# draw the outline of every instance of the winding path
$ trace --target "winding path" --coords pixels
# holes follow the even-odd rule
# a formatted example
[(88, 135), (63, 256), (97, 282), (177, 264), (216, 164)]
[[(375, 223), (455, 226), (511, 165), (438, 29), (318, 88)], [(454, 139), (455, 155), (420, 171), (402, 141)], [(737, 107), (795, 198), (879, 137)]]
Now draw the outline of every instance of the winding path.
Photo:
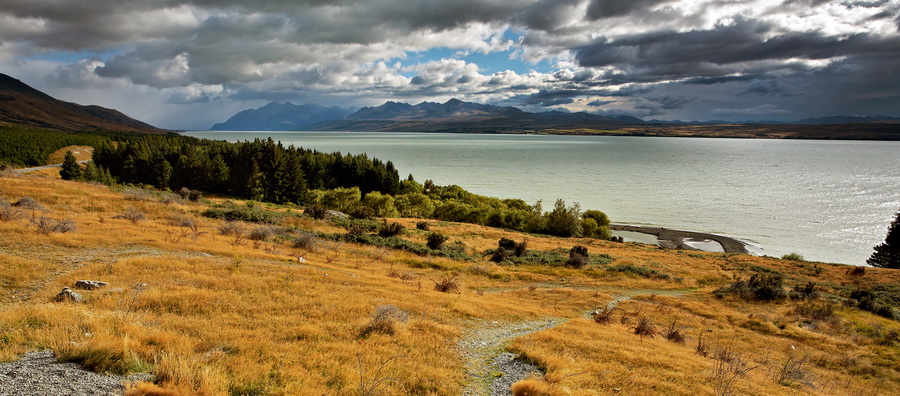
[[(467, 383), (461, 395), (470, 396), (482, 395), (499, 396), (507, 396), (512, 394), (510, 390), (511, 385), (533, 374), (541, 374), (540, 370), (535, 366), (516, 360), (516, 355), (505, 350), (508, 344), (513, 339), (539, 331), (550, 329), (568, 321), (562, 318), (547, 318), (539, 320), (510, 323), (489, 322), (478, 319), (470, 319), (471, 325), (464, 333), (457, 345), (458, 350), (466, 367)], [(636, 296), (643, 295), (654, 295), (682, 296), (692, 292), (688, 290), (623, 289), (617, 288), (595, 289), (596, 291), (610, 293), (613, 297), (608, 306), (613, 307)], [(584, 314), (590, 318), (590, 311)]]

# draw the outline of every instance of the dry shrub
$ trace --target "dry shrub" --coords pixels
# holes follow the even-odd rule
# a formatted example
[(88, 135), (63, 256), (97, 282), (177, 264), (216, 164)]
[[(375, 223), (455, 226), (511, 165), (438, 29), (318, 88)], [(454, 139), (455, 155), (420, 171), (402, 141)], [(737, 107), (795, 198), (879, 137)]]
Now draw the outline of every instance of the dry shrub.
[(756, 368), (756, 366), (750, 366), (749, 362), (742, 354), (737, 351), (733, 350), (730, 343), (724, 347), (717, 348), (714, 354), (714, 361), (712, 379), (716, 396), (725, 396), (735, 394), (734, 387), (738, 379), (745, 377), (748, 373)]
[(166, 205), (175, 204), (180, 204), (184, 201), (180, 195), (173, 193), (163, 193), (159, 198), (159, 202)]
[(359, 336), (364, 339), (373, 333), (378, 333), (392, 336), (395, 332), (397, 323), (401, 323), (406, 321), (408, 317), (406, 313), (395, 306), (390, 304), (377, 306), (371, 319), (360, 331)]
[(812, 375), (810, 371), (804, 367), (809, 358), (805, 355), (802, 357), (797, 357), (792, 355), (788, 355), (783, 362), (779, 363), (770, 370), (772, 376), (776, 383), (783, 385), (790, 386), (796, 384), (801, 384), (812, 385)]
[(17, 220), (23, 217), (24, 213), (21, 211), (13, 208), (9, 203), (5, 202), (0, 202), (0, 221), (12, 221)]
[(437, 281), (432, 281), (435, 283), (434, 290), (441, 292), (454, 292), (459, 293), (460, 291), (457, 276), (455, 275), (450, 275), (443, 277)]
[(303, 249), (309, 251), (315, 251), (317, 247), (319, 238), (315, 235), (310, 233), (305, 232), (301, 232), (295, 239), (293, 243), (293, 247)]
[(448, 238), (446, 235), (436, 232), (431, 232), (427, 237), (427, 245), (430, 249), (437, 250), (441, 249)]
[(392, 278), (396, 278), (402, 280), (404, 283), (408, 281), (412, 281), (416, 279), (415, 275), (412, 274), (407, 272), (402, 273), (392, 269), (388, 272), (387, 276)]
[(416, 223), (416, 228), (420, 230), (427, 231), (429, 230), (429, 223), (424, 221), (421, 221)]
[(172, 226), (176, 226), (189, 228), (196, 231), (198, 227), (198, 225), (195, 219), (189, 216), (173, 215), (168, 218), (168, 224)]
[(140, 220), (144, 220), (146, 217), (143, 213), (133, 208), (129, 208), (112, 218), (117, 219), (123, 219), (131, 221), (133, 224), (137, 224)]
[(233, 221), (226, 221), (218, 230), (221, 235), (239, 237), (243, 235), (245, 231), (245, 227), (242, 223)]
[(642, 337), (647, 336), (653, 338), (658, 332), (656, 328), (653, 324), (651, 319), (647, 317), (639, 317), (637, 323), (632, 327), (633, 333)]
[(682, 332), (682, 328), (677, 325), (677, 320), (673, 320), (671, 324), (667, 328), (663, 330), (662, 334), (666, 339), (676, 343), (685, 343), (686, 337)]
[(24, 196), (12, 205), (24, 209), (32, 210), (45, 211), (44, 207), (34, 199), (28, 196)]
[(274, 237), (277, 233), (277, 228), (270, 225), (264, 225), (258, 227), (251, 231), (249, 235), (249, 239), (257, 241), (262, 241), (269, 240)]
[(149, 201), (153, 199), (153, 195), (152, 192), (141, 188), (133, 187), (128, 187), (123, 190), (124, 198), (125, 200), (136, 201)]
[(695, 348), (695, 353), (701, 356), (705, 357), (709, 357), (709, 348), (708, 344), (704, 343), (703, 338), (703, 333), (702, 329), (698, 336), (698, 340), (697, 344)]
[(866, 271), (865, 267), (860, 266), (856, 266), (851, 269), (847, 270), (847, 274), (851, 276), (864, 276), (866, 272)]
[(52, 233), (63, 233), (75, 231), (76, 227), (74, 221), (70, 218), (56, 220), (42, 215), (36, 219), (31, 219), (31, 223), (37, 228), (38, 232), (45, 235)]
[(604, 308), (593, 311), (591, 315), (594, 322), (600, 324), (606, 324), (611, 323), (613, 318), (613, 314), (617, 308), (611, 307), (607, 304)]

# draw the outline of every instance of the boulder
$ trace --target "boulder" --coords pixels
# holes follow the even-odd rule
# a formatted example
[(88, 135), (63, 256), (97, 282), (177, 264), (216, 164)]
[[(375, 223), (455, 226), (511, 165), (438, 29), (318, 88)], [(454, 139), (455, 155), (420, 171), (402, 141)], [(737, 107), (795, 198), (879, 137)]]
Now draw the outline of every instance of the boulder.
[(90, 280), (77, 280), (74, 286), (76, 289), (87, 290), (94, 290), (108, 285), (108, 283), (106, 282)]
[(73, 291), (69, 287), (64, 287), (61, 292), (56, 295), (53, 300), (56, 302), (70, 302), (79, 303), (83, 302), (83, 298), (80, 294)]

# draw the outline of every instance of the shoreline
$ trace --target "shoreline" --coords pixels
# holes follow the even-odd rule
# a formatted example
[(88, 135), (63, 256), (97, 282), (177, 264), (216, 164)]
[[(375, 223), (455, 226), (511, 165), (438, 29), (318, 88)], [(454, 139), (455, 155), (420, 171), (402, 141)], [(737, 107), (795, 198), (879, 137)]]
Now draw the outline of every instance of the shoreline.
[(622, 224), (610, 224), (609, 229), (615, 231), (625, 231), (636, 232), (645, 234), (654, 235), (660, 240), (659, 247), (674, 249), (703, 251), (685, 243), (685, 239), (713, 240), (719, 243), (723, 248), (726, 253), (753, 254), (747, 248), (747, 244), (736, 239), (720, 235), (698, 232), (666, 229), (661, 227), (628, 225)]

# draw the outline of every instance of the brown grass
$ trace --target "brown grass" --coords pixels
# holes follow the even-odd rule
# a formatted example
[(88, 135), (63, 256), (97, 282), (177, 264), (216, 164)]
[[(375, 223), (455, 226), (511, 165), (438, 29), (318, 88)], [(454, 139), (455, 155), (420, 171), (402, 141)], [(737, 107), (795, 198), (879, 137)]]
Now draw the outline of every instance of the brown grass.
[[(633, 277), (596, 268), (580, 269), (536, 265), (500, 266), (483, 261), (463, 262), (347, 243), (319, 247), (295, 246), (292, 237), (263, 238), (266, 248), (217, 232), (225, 223), (192, 215), (206, 209), (202, 204), (185, 201), (166, 205), (153, 200), (132, 200), (105, 187), (32, 176), (0, 179), (0, 201), (12, 202), (29, 195), (46, 207), (48, 219), (70, 218), (78, 226), (73, 232), (40, 234), (22, 217), (0, 223), (0, 360), (12, 360), (29, 350), (49, 348), (68, 359), (85, 363), (97, 371), (122, 372), (148, 370), (156, 376), (156, 384), (138, 384), (128, 390), (128, 395), (219, 394), (355, 394), (370, 388), (381, 394), (458, 394), (466, 380), (455, 342), (475, 319), (502, 324), (553, 317), (569, 319), (562, 325), (514, 339), (511, 348), (547, 369), (546, 375), (515, 384), (516, 394), (647, 394), (714, 394), (710, 380), (715, 360), (695, 353), (695, 342), (674, 343), (662, 338), (636, 337), (630, 329), (640, 316), (665, 324), (678, 320), (678, 330), (708, 344), (709, 354), (729, 342), (753, 365), (772, 369), (792, 356), (811, 356), (802, 366), (804, 381), (790, 380), (787, 387), (766, 376), (771, 370), (752, 370), (732, 385), (735, 392), (759, 394), (888, 393), (900, 385), (900, 366), (891, 332), (900, 329), (898, 323), (850, 308), (833, 310), (834, 318), (812, 327), (794, 302), (761, 303), (711, 297), (711, 291), (760, 267), (790, 273), (798, 284), (814, 280), (827, 293), (836, 292), (829, 287), (863, 287), (900, 281), (900, 271), (869, 269), (862, 275), (848, 277), (845, 266), (795, 262), (751, 256), (663, 251), (651, 246), (594, 240), (528, 237), (529, 249), (545, 251), (579, 244), (615, 257), (615, 263), (642, 266), (672, 275), (670, 280)], [(523, 239), (522, 234), (480, 226), (431, 221), (428, 226), (477, 253), (496, 246), (498, 238)], [(84, 292), (84, 304), (53, 304), (51, 297), (80, 278), (110, 282), (107, 288)], [(600, 327), (584, 315), (611, 302), (610, 294), (635, 296), (617, 306), (630, 323), (613, 320)], [(325, 221), (288, 217), (279, 225), (311, 233), (343, 232)], [(409, 318), (391, 322), (391, 331), (370, 331), (361, 339), (362, 328), (378, 323), (379, 306), (393, 306)], [(392, 219), (407, 228), (405, 239), (424, 244), (429, 232), (416, 229), (417, 219)], [(454, 294), (423, 287), (417, 280), (443, 280), (453, 273)], [(147, 216), (141, 222), (106, 220), (130, 208)]]

